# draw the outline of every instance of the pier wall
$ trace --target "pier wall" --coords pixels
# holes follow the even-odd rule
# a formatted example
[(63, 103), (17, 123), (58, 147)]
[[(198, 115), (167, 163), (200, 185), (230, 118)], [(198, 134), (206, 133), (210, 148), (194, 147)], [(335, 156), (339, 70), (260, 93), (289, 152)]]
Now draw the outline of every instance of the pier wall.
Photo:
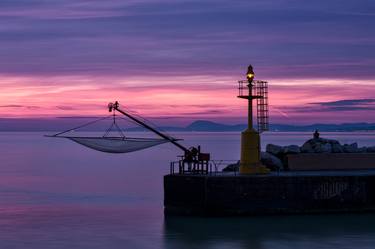
[(324, 153), (320, 154), (316, 153), (301, 153), (299, 154), (292, 154), (288, 155), (288, 168), (291, 170), (349, 170), (354, 168), (357, 169), (375, 169), (375, 153)]
[(329, 174), (325, 175), (309, 174), (290, 174), (259, 176), (236, 176), (232, 175), (228, 176), (222, 175), (218, 176), (168, 175), (164, 176), (164, 205), (166, 214), (218, 216), (231, 215), (248, 215), (290, 213), (315, 213), (338, 212), (358, 212), (375, 211), (375, 174), (359, 174), (355, 175), (345, 174)]

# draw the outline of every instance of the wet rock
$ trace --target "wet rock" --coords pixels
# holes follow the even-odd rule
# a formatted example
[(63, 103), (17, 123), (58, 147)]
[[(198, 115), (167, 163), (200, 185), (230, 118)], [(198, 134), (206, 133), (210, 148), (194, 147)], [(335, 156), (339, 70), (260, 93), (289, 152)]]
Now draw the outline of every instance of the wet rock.
[(286, 154), (299, 154), (301, 151), (300, 147), (297, 145), (288, 145), (290, 146), (285, 146), (283, 149), (283, 153)]
[(239, 161), (236, 163), (227, 165), (222, 171), (225, 172), (232, 172), (239, 171), (240, 161)]
[(329, 143), (319, 143), (321, 144), (316, 144), (315, 148), (314, 149), (315, 153), (331, 153), (332, 151), (332, 145)]
[(370, 153), (375, 153), (375, 146), (370, 146), (372, 147), (367, 147), (367, 152)]
[(375, 146), (367, 147), (362, 147), (358, 148), (358, 143), (347, 144), (341, 145), (338, 140), (331, 139), (327, 139), (319, 137), (319, 133), (315, 132), (314, 134), (314, 138), (307, 140), (300, 148), (296, 145), (291, 145), (282, 147), (277, 145), (271, 144), (267, 145), (267, 152), (268, 152), (277, 157), (283, 162), (284, 168), (287, 167), (287, 158), (286, 160), (288, 154), (307, 153), (375, 153)]
[(339, 153), (343, 152), (343, 148), (337, 140), (320, 138), (314, 138), (305, 142), (301, 148), (301, 152), (306, 153), (330, 153), (334, 152), (335, 153)]
[(343, 149), (345, 153), (354, 153), (358, 152), (358, 145), (357, 143), (353, 143), (351, 144), (345, 144), (343, 145)]
[(357, 149), (357, 153), (366, 153), (367, 151), (367, 147), (360, 147)]
[(314, 153), (314, 150), (312, 144), (309, 142), (310, 140), (306, 142), (302, 145), (301, 150), (302, 153)]
[(340, 145), (341, 146), (340, 142), (336, 140), (332, 139), (327, 139), (327, 142), (331, 144), (332, 145)]
[(337, 144), (335, 143), (333, 144), (332, 145), (332, 153), (343, 153), (344, 151), (342, 146), (338, 143)]
[(343, 149), (339, 141), (332, 139), (327, 139), (327, 141), (331, 146), (331, 153), (342, 153), (343, 151)]
[[(281, 160), (277, 157), (267, 152), (261, 152), (261, 163), (265, 166), (273, 171), (277, 171), (278, 170), (283, 169), (283, 164)], [(222, 171), (225, 172), (239, 172), (240, 162), (239, 160), (237, 163), (227, 165)]]
[(285, 149), (281, 146), (276, 145), (272, 144), (267, 144), (266, 148), (266, 152), (267, 152), (273, 155), (277, 156), (282, 154), (284, 150)]
[(262, 164), (273, 171), (275, 171), (279, 170), (283, 168), (283, 164), (281, 160), (277, 157), (270, 153), (266, 152), (261, 152), (261, 160)]

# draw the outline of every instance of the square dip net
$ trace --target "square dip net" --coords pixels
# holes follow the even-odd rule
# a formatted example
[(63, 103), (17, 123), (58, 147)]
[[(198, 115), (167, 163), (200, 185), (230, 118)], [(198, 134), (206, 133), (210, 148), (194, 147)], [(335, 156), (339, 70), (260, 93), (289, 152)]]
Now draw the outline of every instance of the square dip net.
[[(143, 132), (146, 130), (138, 124), (127, 118), (117, 116), (113, 109), (112, 115), (96, 119), (68, 130), (51, 135), (47, 135), (47, 137), (65, 138), (92, 149), (103, 152), (110, 153), (129, 153), (165, 143), (169, 142), (171, 141), (163, 138), (141, 137), (129, 137), (125, 135), (124, 129), (119, 126), (122, 125), (127, 125), (129, 131), (142, 131), (143, 134), (151, 134), (148, 132)], [(143, 122), (147, 122), (148, 126), (152, 125), (156, 129), (160, 129), (150, 122), (150, 121), (143, 118), (132, 112), (132, 116), (137, 116), (137, 119), (142, 119)], [(98, 136), (98, 130), (102, 130), (108, 127), (102, 136)], [(172, 140), (178, 140), (175, 139), (168, 135)], [(108, 122), (110, 122), (109, 128), (108, 126)]]

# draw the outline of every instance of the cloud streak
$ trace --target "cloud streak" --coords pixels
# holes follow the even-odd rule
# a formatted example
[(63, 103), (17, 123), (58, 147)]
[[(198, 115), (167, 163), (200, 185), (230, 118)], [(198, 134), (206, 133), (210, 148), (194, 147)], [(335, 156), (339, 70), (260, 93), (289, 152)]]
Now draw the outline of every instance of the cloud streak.
[(299, 78), (303, 77), (334, 78), (374, 78), (375, 54), (374, 50), (375, 32), (372, 28), (375, 22), (371, 15), (354, 15), (350, 13), (371, 13), (375, 8), (375, 4), (368, 2), (361, 4), (354, 0), (346, 1), (345, 5), (338, 1), (327, 2), (322, 0), (306, 3), (286, 0), (256, 1), (182, 1), (158, 0), (136, 1), (78, 1), (71, 0), (49, 1), (11, 1), (7, 0), (0, 3), (0, 51), (2, 58), (0, 73), (16, 75), (104, 75), (131, 76), (147, 75), (151, 76), (164, 75), (234, 75), (250, 62), (248, 58), (253, 58), (258, 74), (271, 78)]
[(315, 111), (331, 112), (344, 111), (371, 111), (375, 110), (375, 99), (350, 99), (348, 100), (339, 100), (335, 101), (323, 102), (309, 103), (314, 107), (310, 108), (310, 111), (316, 110)]
[(311, 103), (311, 104), (323, 106), (331, 106), (335, 107), (350, 106), (354, 106), (371, 104), (375, 103), (375, 99), (352, 99), (348, 100), (342, 100), (327, 102), (323, 102)]

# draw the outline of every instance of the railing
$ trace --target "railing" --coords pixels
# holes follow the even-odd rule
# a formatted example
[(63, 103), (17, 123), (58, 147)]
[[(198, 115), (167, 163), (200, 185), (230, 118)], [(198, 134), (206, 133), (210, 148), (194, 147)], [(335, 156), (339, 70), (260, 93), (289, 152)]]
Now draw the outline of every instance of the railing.
[(227, 165), (239, 163), (235, 160), (212, 160), (208, 161), (204, 164), (197, 162), (187, 162), (183, 160), (178, 161), (172, 161), (170, 164), (170, 174), (175, 175), (175, 174), (184, 175), (226, 175), (230, 174), (237, 175), (238, 173), (238, 168), (233, 167), (233, 170), (222, 171)]
[[(263, 97), (262, 93), (265, 91), (267, 91), (267, 83), (266, 81), (256, 80), (252, 82), (252, 89), (251, 96), (253, 96), (253, 98), (259, 98)], [(248, 86), (249, 84), (247, 80), (242, 80), (238, 81), (238, 97), (246, 98), (250, 96), (249, 93), (249, 88)]]
[[(238, 81), (238, 97), (248, 97), (249, 95), (249, 89), (248, 84), (249, 84), (247, 80), (240, 80), (242, 81)], [(253, 93), (255, 93), (254, 91), (253, 89)]]
[(248, 96), (248, 82), (244, 80), (240, 81), (238, 81), (238, 97), (247, 96)]

